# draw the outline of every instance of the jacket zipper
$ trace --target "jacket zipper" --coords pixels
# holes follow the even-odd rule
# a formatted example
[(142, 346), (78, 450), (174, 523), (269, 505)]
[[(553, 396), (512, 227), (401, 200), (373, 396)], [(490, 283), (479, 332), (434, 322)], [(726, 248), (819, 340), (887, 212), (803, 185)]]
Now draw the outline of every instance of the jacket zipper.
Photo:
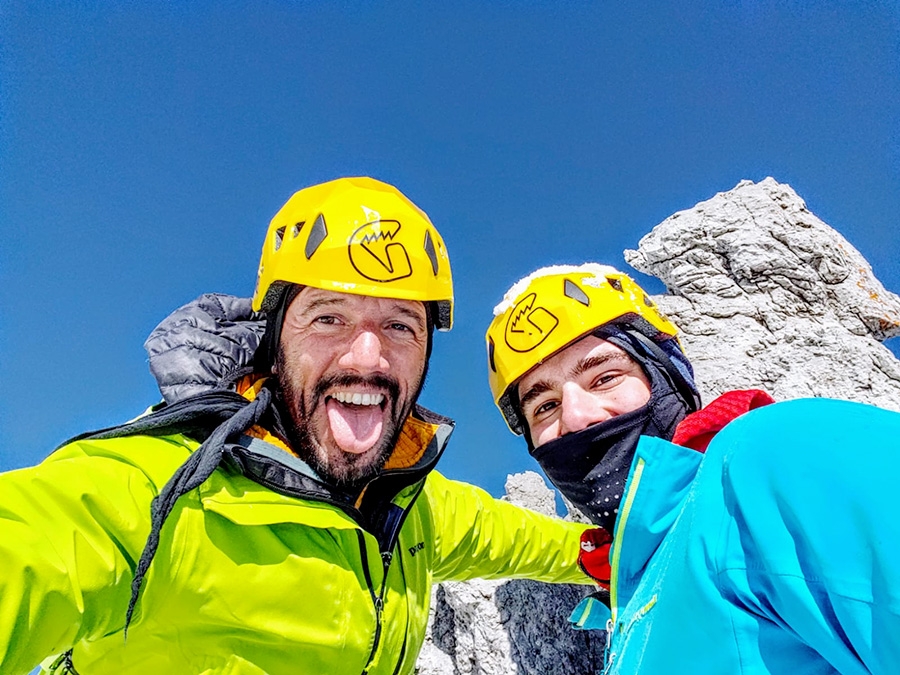
[(371, 576), (368, 563), (368, 557), (364, 535), (361, 529), (356, 530), (361, 552), (361, 560), (365, 578), (374, 606), (376, 617), (376, 624), (372, 647), (361, 675), (366, 675), (379, 646), (382, 628), (383, 597), (386, 583), (382, 584), (381, 592), (376, 594), (373, 582)]
[(607, 641), (605, 653), (605, 662), (604, 673), (608, 673), (616, 658), (616, 653), (611, 650), (613, 637), (618, 618), (618, 587), (619, 565), (624, 531), (637, 491), (645, 465), (645, 460), (639, 457), (634, 468), (634, 474), (630, 483), (616, 526), (616, 531), (619, 535), (614, 538), (611, 559), (610, 601), (611, 609), (611, 617), (607, 623)]
[[(399, 538), (399, 534), (407, 517), (424, 489), (425, 482), (423, 480), (407, 506), (404, 510), (389, 541), (390, 550), (381, 554), (384, 562), (384, 581), (382, 589), (383, 596), (386, 585), (388, 569), (393, 556), (393, 551)], [(407, 628), (404, 632), (404, 639), (394, 672), (394, 675), (398, 673), (405, 657), (408, 632), (408, 617), (407, 619)], [(399, 558), (402, 574), (402, 557)], [(404, 585), (405, 583), (405, 573), (404, 575)]]
[[(381, 588), (377, 594), (369, 571), (368, 560), (364, 535), (361, 529), (356, 530), (361, 551), (364, 573), (376, 613), (376, 628), (371, 651), (361, 675), (366, 675), (377, 652), (381, 637), (384, 603), (384, 597), (386, 592), (388, 571), (393, 557), (393, 550), (399, 537), (399, 533), (407, 517), (424, 488), (424, 479), (418, 489), (403, 512), (388, 540), (388, 550), (381, 551), (381, 556), (383, 567), (383, 578)], [(397, 672), (405, 655), (406, 638), (404, 642), (395, 672)]]
[[(402, 644), (400, 653), (393, 675), (398, 675), (404, 659), (407, 646), (407, 642), (409, 629), (409, 615), (407, 611), (407, 627), (404, 633), (404, 639)], [(398, 563), (400, 567), (401, 573), (404, 579), (404, 586), (405, 584), (405, 571), (403, 568), (402, 556), (398, 558)]]

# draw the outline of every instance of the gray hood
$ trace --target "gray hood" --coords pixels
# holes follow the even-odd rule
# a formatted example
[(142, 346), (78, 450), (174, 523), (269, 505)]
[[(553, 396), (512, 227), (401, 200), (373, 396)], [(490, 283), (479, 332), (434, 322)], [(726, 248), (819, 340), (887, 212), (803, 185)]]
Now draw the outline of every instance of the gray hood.
[(149, 357), (149, 367), (166, 402), (170, 404), (194, 395), (233, 384), (236, 375), (251, 366), (253, 357), (265, 330), (265, 314), (252, 311), (250, 299), (221, 294), (208, 293), (181, 307), (164, 319), (151, 333), (144, 344)]

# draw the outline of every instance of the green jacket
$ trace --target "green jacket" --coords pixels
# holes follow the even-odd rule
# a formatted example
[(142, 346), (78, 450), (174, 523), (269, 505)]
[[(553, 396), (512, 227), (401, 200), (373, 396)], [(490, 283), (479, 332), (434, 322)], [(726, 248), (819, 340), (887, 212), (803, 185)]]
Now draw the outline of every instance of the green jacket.
[(499, 501), (476, 487), (446, 479), (432, 469), (450, 430), (441, 426), (417, 466), (386, 473), (378, 491), (387, 498), (376, 519), (318, 492), (293, 457), (265, 442), (247, 438), (200, 487), (181, 496), (162, 529), (159, 547), (143, 583), (140, 599), (126, 639), (123, 628), (135, 567), (150, 530), (150, 501), (199, 444), (183, 435), (143, 436), (77, 441), (61, 448), (38, 466), (0, 475), (0, 674), (28, 673), (39, 661), (55, 672), (67, 672), (64, 658), (51, 658), (72, 648), (71, 661), (79, 675), (138, 673), (213, 674), (411, 674), (425, 634), (432, 582), (476, 578), (523, 577), (552, 582), (588, 583), (576, 565), (582, 526), (553, 519)]

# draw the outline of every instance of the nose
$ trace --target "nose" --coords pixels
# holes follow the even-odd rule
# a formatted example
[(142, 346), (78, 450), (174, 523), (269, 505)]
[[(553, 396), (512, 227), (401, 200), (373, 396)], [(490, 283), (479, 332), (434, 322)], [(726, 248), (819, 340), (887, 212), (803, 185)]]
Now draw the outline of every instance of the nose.
[(354, 336), (348, 348), (338, 361), (340, 367), (362, 373), (379, 372), (386, 372), (389, 367), (389, 363), (384, 353), (383, 346), (379, 337), (376, 333), (370, 330), (362, 329)]
[(575, 383), (568, 382), (563, 386), (561, 403), (560, 424), (560, 436), (581, 430), (589, 426), (609, 419), (613, 416), (596, 397)]

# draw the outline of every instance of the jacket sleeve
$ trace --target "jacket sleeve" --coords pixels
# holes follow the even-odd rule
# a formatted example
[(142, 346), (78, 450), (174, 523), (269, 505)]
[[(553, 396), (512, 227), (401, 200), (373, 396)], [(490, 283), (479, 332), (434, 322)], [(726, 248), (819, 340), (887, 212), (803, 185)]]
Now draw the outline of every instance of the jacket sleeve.
[(723, 474), (724, 502), (734, 522), (717, 579), (729, 585), (723, 592), (795, 638), (805, 648), (816, 652), (839, 672), (900, 673), (900, 547), (900, 522), (897, 517), (897, 479), (900, 463), (895, 441), (900, 437), (900, 414), (862, 404), (822, 399), (781, 402), (747, 414), (726, 427), (709, 447), (724, 458)]
[(434, 581), (466, 580), (476, 578), (527, 578), (544, 582), (588, 584), (593, 583), (578, 567), (581, 533), (590, 526), (547, 516), (494, 498), (485, 491), (472, 485), (450, 480), (433, 471), (426, 481), (425, 494), (430, 504), (434, 521), (435, 543)]
[[(35, 467), (0, 474), (0, 673), (26, 673), (48, 656), (64, 652), (81, 639), (97, 637), (122, 627), (130, 595), (131, 576), (150, 530), (150, 502), (166, 475), (156, 475), (140, 466), (140, 449), (150, 441), (155, 447), (150, 452), (186, 456), (185, 447), (157, 439), (138, 437), (110, 441), (80, 442), (66, 446)], [(116, 449), (137, 447), (137, 457), (128, 459)], [(159, 474), (172, 472), (158, 457), (153, 463)]]

